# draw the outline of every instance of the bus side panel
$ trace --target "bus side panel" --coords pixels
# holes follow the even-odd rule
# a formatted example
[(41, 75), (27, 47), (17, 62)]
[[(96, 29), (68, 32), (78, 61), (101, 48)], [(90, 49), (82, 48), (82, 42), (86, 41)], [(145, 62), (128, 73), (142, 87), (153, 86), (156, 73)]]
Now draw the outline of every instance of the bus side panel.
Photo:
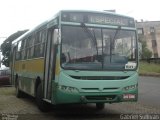
[(38, 76), (42, 79), (43, 79), (44, 67), (44, 58), (39, 58), (35, 59), (22, 61), (16, 61), (15, 64), (15, 70), (16, 72), (14, 73), (18, 74), (19, 86), (20, 89), (25, 92), (33, 96), (35, 96), (35, 81)]

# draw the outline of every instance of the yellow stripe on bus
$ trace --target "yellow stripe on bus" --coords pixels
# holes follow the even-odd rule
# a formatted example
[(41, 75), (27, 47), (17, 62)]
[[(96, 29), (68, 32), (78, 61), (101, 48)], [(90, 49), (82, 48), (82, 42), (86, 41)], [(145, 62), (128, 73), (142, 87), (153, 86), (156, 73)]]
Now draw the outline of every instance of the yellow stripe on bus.
[(28, 72), (26, 71), (34, 72), (43, 73), (44, 71), (44, 58), (40, 58), (36, 59), (33, 59), (20, 61), (16, 61), (15, 64), (15, 70), (18, 72), (24, 71)]

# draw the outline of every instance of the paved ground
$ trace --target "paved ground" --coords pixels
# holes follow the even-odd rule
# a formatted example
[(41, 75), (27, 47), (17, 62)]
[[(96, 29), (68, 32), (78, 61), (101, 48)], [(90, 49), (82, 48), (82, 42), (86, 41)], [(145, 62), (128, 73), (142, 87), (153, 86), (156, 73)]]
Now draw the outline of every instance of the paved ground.
[(140, 77), (139, 84), (139, 103), (146, 105), (152, 106), (152, 107), (160, 109), (160, 77)]
[[(158, 80), (160, 79), (158, 78), (150, 78), (142, 77), (140, 78), (139, 87), (139, 95), (140, 97), (138, 102), (136, 103), (124, 103), (106, 104), (105, 110), (101, 111), (97, 111), (94, 104), (82, 105), (59, 106), (47, 113), (44, 113), (40, 112), (36, 105), (35, 100), (32, 98), (23, 98), (19, 99), (15, 97), (15, 89), (12, 87), (1, 87), (0, 90), (0, 115), (1, 113), (0, 119), (1, 119), (3, 115), (3, 120), (7, 115), (11, 115), (8, 117), (18, 117), (18, 120), (48, 120), (52, 119), (56, 120), (67, 119), (80, 119), (78, 120), (85, 119), (89, 120), (92, 119), (100, 119), (104, 120), (109, 119), (113, 120), (116, 119), (120, 119), (121, 114), (133, 114), (137, 115), (142, 114), (160, 114), (160, 110), (160, 106), (158, 101), (160, 101), (159, 97), (155, 97), (159, 90), (158, 91), (160, 85)], [(151, 83), (150, 80), (154, 80), (158, 82), (155, 85), (153, 81)], [(160, 115), (158, 116), (160, 119)], [(154, 97), (149, 97), (152, 96)]]

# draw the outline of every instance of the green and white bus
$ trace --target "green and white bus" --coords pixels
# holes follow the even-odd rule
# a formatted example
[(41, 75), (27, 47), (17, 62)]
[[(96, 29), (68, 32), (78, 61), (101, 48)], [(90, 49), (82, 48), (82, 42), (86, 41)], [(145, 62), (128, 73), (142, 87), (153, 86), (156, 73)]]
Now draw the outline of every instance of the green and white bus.
[(32, 30), (29, 31), (17, 39), (12, 43), (11, 64), (11, 77), (14, 84), (15, 84), (17, 97), (22, 97), (24, 93), (26, 93), (36, 98), (40, 110), (44, 111), (48, 110), (49, 104), (55, 104), (88, 103), (96, 103), (96, 106), (99, 110), (104, 108), (105, 103), (112, 103), (133, 101), (137, 101), (138, 97), (138, 44), (135, 23), (133, 18), (109, 12), (85, 11), (64, 10), (56, 14), (54, 18), (43, 23)]

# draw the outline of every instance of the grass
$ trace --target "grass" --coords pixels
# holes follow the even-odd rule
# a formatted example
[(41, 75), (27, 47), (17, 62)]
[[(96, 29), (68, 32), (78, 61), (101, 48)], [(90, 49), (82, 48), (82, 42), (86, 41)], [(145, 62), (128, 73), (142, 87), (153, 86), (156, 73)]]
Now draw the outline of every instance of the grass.
[(160, 75), (160, 64), (150, 63), (144, 62), (140, 62), (139, 71), (140, 74), (149, 73), (154, 73), (158, 74), (159, 73)]

